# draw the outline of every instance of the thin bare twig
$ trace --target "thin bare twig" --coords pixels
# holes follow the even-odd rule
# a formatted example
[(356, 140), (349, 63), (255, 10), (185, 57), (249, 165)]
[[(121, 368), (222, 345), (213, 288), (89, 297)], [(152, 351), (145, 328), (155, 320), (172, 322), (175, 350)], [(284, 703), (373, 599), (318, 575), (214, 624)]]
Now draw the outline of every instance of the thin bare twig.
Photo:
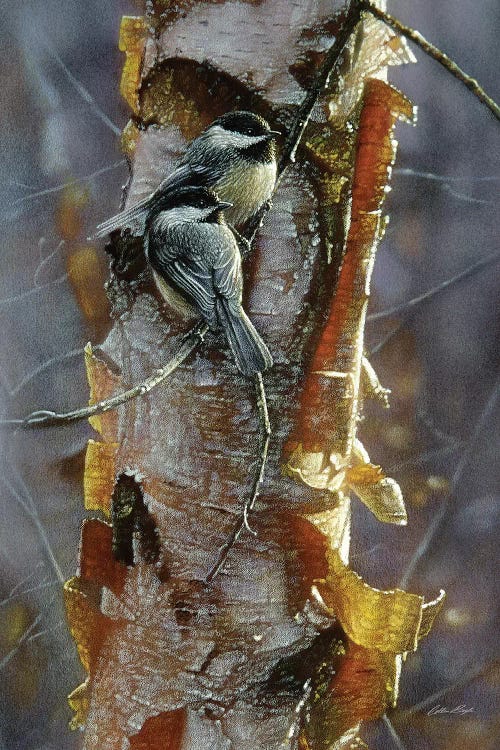
[(370, 358), (371, 358), (380, 352), (403, 328), (407, 320), (411, 316), (407, 313), (398, 323), (398, 324), (391, 329), (379, 342), (369, 349), (369, 354)]
[(23, 597), (28, 594), (52, 587), (56, 587), (60, 588), (61, 584), (61, 581), (57, 580), (53, 581), (44, 582), (36, 586), (14, 593), (11, 592), (7, 597), (0, 601), (0, 608), (4, 606), (9, 605), (12, 600), (17, 599)]
[(448, 184), (449, 183), (463, 183), (500, 182), (500, 175), (478, 176), (439, 175), (437, 173), (421, 171), (410, 168), (397, 168), (393, 170), (393, 175), (409, 177)]
[(36, 640), (41, 637), (43, 637), (52, 632), (62, 627), (67, 625), (66, 620), (61, 620), (50, 628), (46, 628), (30, 636), (26, 641), (30, 643)]
[(343, 23), (340, 28), (334, 43), (327, 52), (310, 88), (294, 117), (294, 121), (285, 142), (278, 166), (278, 173), (279, 177), (277, 183), (290, 163), (294, 162), (297, 149), (300, 143), (314, 108), (321, 94), (327, 86), (340, 61), (341, 57), (354, 29), (360, 20), (362, 12), (362, 4), (357, 0), (353, 0), (350, 4)]
[[(313, 82), (296, 113), (281, 153), (277, 171), (278, 176), (273, 191), (273, 195), (278, 187), (286, 170), (295, 160), (295, 156), (314, 108), (321, 94), (328, 85), (330, 79), (340, 62), (344, 51), (351, 37), (352, 32), (361, 19), (362, 9), (358, 0), (351, 0), (343, 22), (339, 30), (335, 41), (326, 54), (322, 64), (316, 74)], [(246, 227), (245, 236), (251, 245), (257, 232), (262, 225), (265, 216), (271, 205), (270, 202), (263, 205)]]
[(383, 715), (383, 721), (397, 749), (398, 750), (406, 750), (405, 746), (402, 741), (395, 729), (392, 723), (386, 714)]
[(60, 255), (66, 244), (65, 240), (61, 240), (57, 245), (55, 249), (45, 256), (43, 254), (43, 249), (46, 243), (45, 238), (41, 237), (38, 243), (40, 258), (40, 262), (34, 273), (33, 280), (35, 288), (40, 286), (40, 276), (45, 268), (56, 256)]
[(371, 322), (388, 318), (393, 317), (402, 313), (411, 313), (420, 305), (429, 301), (449, 289), (458, 285), (478, 272), (500, 260), (500, 253), (496, 252), (481, 259), (458, 274), (430, 289), (424, 293), (406, 302), (393, 307), (367, 316), (367, 321)]
[(435, 692), (426, 698), (401, 712), (406, 716), (421, 712), (434, 705), (443, 697), (450, 692), (458, 688), (464, 687), (469, 683), (481, 676), (488, 666), (487, 664), (484, 664), (479, 667), (475, 666), (469, 669), (463, 674), (461, 678), (454, 683), (445, 687), (440, 690)]
[(79, 95), (90, 107), (96, 116), (116, 135), (121, 136), (121, 129), (104, 113), (88, 90), (74, 76), (58, 54), (47, 42), (46, 49), (59, 66)]
[(464, 177), (451, 175), (449, 176), (436, 174), (436, 173), (420, 171), (409, 168), (399, 168), (393, 170), (393, 176), (400, 176), (429, 181), (434, 182), (445, 192), (457, 199), (471, 204), (486, 205), (495, 205), (495, 201), (476, 198), (472, 196), (452, 188), (452, 184), (456, 185), (469, 183), (474, 184), (496, 183), (500, 182), (500, 176), (483, 176), (485, 177), (474, 176)]
[(40, 612), (37, 616), (24, 632), (14, 647), (4, 656), (0, 662), (0, 671), (4, 669), (18, 651), (20, 647), (29, 637), (34, 628), (38, 625), (42, 618), (42, 614)]
[(450, 491), (448, 495), (441, 503), (408, 565), (399, 585), (403, 590), (407, 587), (412, 576), (436, 536), (441, 529), (451, 504), (452, 497), (477, 447), (478, 441), (495, 409), (500, 396), (500, 379), (495, 385), (490, 396), (483, 409), (474, 429), (470, 439), (457, 465), (450, 482)]
[(35, 296), (45, 289), (47, 289), (52, 286), (63, 284), (68, 278), (68, 274), (64, 273), (59, 277), (43, 285), (36, 286), (9, 297), (0, 298), (0, 306), (7, 305), (21, 300), (27, 297)]
[(12, 205), (18, 205), (31, 200), (61, 191), (71, 186), (85, 182), (89, 182), (101, 175), (116, 169), (122, 166), (126, 165), (126, 160), (122, 159), (110, 165), (101, 168), (91, 173), (80, 178), (76, 178), (52, 187), (43, 189), (40, 189), (23, 196), (13, 201)]
[[(0, 607), (12, 597), (16, 596), (21, 588), (32, 580), (39, 573), (39, 569), (43, 567), (43, 563), (40, 562), (34, 566), (34, 567), (28, 575), (13, 586), (4, 600), (0, 601)], [(6, 562), (10, 562), (9, 556), (5, 556)]]
[(37, 508), (32, 500), (27, 487), (22, 479), (12, 465), (9, 456), (7, 462), (21, 487), (24, 497), (21, 494), (4, 475), (0, 479), (2, 483), (13, 496), (16, 500), (18, 504), (24, 511), (35, 527), (41, 540), (42, 546), (60, 584), (64, 583), (65, 578), (63, 574), (53, 550), (45, 528), (39, 516)]
[(182, 364), (185, 360), (199, 345), (208, 330), (208, 324), (199, 322), (187, 335), (176, 354), (171, 358), (169, 362), (141, 383), (108, 399), (103, 400), (95, 404), (64, 413), (58, 413), (46, 410), (35, 411), (23, 419), (0, 420), (1, 425), (17, 425), (23, 427), (50, 426), (82, 420), (108, 411), (136, 397), (147, 393), (160, 384)]
[(377, 7), (367, 0), (360, 0), (359, 5), (362, 9), (368, 12), (391, 28), (399, 34), (414, 42), (425, 53), (434, 59), (463, 84), (490, 110), (497, 120), (500, 120), (500, 107), (485, 91), (476, 80), (463, 71), (462, 69), (441, 50), (428, 41), (417, 31), (407, 26), (392, 16), (381, 10)]
[(221, 547), (217, 561), (205, 578), (205, 583), (211, 583), (215, 577), (222, 569), (231, 550), (245, 528), (253, 534), (257, 534), (249, 527), (248, 517), (253, 508), (259, 493), (260, 487), (263, 481), (271, 433), (265, 391), (261, 373), (257, 373), (255, 377), (255, 387), (262, 441), (259, 470), (256, 476), (251, 494), (245, 505), (239, 520), (225, 544)]
[(25, 388), (25, 386), (42, 373), (58, 364), (82, 355), (85, 350), (81, 347), (53, 357), (47, 360), (37, 367), (27, 373), (9, 392), (9, 396), (14, 397)]

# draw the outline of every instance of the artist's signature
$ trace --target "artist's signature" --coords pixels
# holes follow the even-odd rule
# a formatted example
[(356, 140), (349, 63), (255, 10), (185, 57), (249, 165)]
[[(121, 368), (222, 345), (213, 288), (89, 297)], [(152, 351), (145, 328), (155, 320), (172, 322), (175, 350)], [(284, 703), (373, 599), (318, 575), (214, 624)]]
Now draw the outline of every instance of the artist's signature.
[(464, 704), (458, 705), (452, 708), (444, 706), (437, 704), (428, 711), (427, 715), (431, 716), (436, 715), (463, 715), (473, 713), (474, 709), (472, 707), (468, 707)]

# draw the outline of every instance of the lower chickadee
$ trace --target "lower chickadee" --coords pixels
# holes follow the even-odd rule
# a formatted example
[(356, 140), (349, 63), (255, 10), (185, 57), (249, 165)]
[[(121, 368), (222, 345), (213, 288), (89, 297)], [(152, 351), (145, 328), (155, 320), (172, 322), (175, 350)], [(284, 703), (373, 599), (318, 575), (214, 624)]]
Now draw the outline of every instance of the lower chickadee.
[(205, 187), (181, 187), (177, 192), (165, 194), (148, 214), (144, 243), (146, 257), (153, 270), (156, 283), (166, 300), (177, 307), (179, 302), (183, 307), (182, 312), (189, 311), (200, 314), (213, 330), (220, 324), (225, 334), (240, 372), (246, 376), (252, 376), (265, 370), (273, 365), (271, 354), (242, 308), (242, 292), (243, 284), (240, 252), (234, 235), (224, 218), (223, 211), (228, 210), (231, 204), (218, 198), (214, 192)]
[(151, 195), (97, 226), (95, 237), (102, 237), (117, 229), (129, 228), (134, 235), (142, 234), (149, 213), (161, 203), (165, 194), (185, 186), (201, 186), (212, 188), (220, 199), (232, 204), (225, 212), (226, 219), (231, 225), (240, 226), (255, 214), (271, 197), (275, 184), (277, 171), (275, 137), (279, 133), (270, 129), (269, 125), (265, 119), (251, 112), (235, 111), (219, 117), (199, 136), (190, 143), (183, 158), (173, 173), (162, 182)]

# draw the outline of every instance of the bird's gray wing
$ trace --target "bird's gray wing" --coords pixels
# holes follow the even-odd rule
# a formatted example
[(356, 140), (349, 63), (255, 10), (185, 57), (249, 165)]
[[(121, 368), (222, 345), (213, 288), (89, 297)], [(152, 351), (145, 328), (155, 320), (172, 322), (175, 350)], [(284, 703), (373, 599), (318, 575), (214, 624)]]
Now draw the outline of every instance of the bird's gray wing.
[(174, 172), (162, 181), (156, 190), (146, 199), (150, 205), (153, 204), (156, 198), (175, 191), (184, 186), (203, 186), (211, 183), (207, 183), (207, 178), (210, 179), (211, 167), (201, 164), (193, 164), (183, 161), (178, 166)]
[(213, 271), (206, 254), (200, 252), (199, 242), (194, 243), (192, 247), (185, 235), (174, 228), (165, 228), (160, 215), (158, 219), (154, 221), (146, 238), (146, 252), (149, 262), (153, 268), (166, 282), (170, 283), (188, 298), (199, 310), (205, 320), (212, 326), (215, 322), (215, 307), (216, 293), (213, 281)]
[(134, 235), (139, 235), (144, 232), (145, 222), (149, 213), (167, 193), (174, 192), (184, 186), (195, 186), (207, 184), (205, 180), (210, 177), (211, 169), (200, 164), (194, 166), (187, 163), (181, 163), (175, 171), (161, 182), (159, 186), (149, 195), (131, 206), (98, 225), (92, 238), (102, 238), (117, 229), (130, 228)]
[(213, 278), (214, 288), (217, 295), (226, 299), (229, 303), (238, 307), (241, 305), (242, 289), (243, 284), (241, 266), (241, 258), (238, 247), (234, 238), (232, 238), (231, 242), (223, 245), (213, 268)]
[(207, 269), (196, 263), (189, 263), (183, 260), (175, 260), (168, 266), (168, 274), (162, 274), (166, 279), (171, 281), (178, 289), (186, 294), (199, 310), (204, 319), (212, 326), (215, 321), (215, 310), (216, 294), (214, 289), (212, 273)]

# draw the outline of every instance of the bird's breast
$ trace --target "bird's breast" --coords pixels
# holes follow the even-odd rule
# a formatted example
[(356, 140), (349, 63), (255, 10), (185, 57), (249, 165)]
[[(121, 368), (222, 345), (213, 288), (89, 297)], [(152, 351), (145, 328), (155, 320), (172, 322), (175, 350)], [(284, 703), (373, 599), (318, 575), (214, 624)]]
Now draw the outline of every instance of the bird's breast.
[(155, 283), (163, 298), (166, 304), (176, 312), (182, 319), (187, 320), (199, 317), (199, 314), (194, 306), (189, 303), (186, 298), (165, 280), (162, 276), (152, 269)]
[(247, 162), (240, 161), (230, 168), (223, 177), (214, 187), (219, 199), (233, 203), (232, 208), (226, 209), (224, 213), (227, 222), (235, 226), (240, 225), (256, 213), (263, 203), (267, 201), (271, 196), (276, 177), (276, 162), (271, 163)]

